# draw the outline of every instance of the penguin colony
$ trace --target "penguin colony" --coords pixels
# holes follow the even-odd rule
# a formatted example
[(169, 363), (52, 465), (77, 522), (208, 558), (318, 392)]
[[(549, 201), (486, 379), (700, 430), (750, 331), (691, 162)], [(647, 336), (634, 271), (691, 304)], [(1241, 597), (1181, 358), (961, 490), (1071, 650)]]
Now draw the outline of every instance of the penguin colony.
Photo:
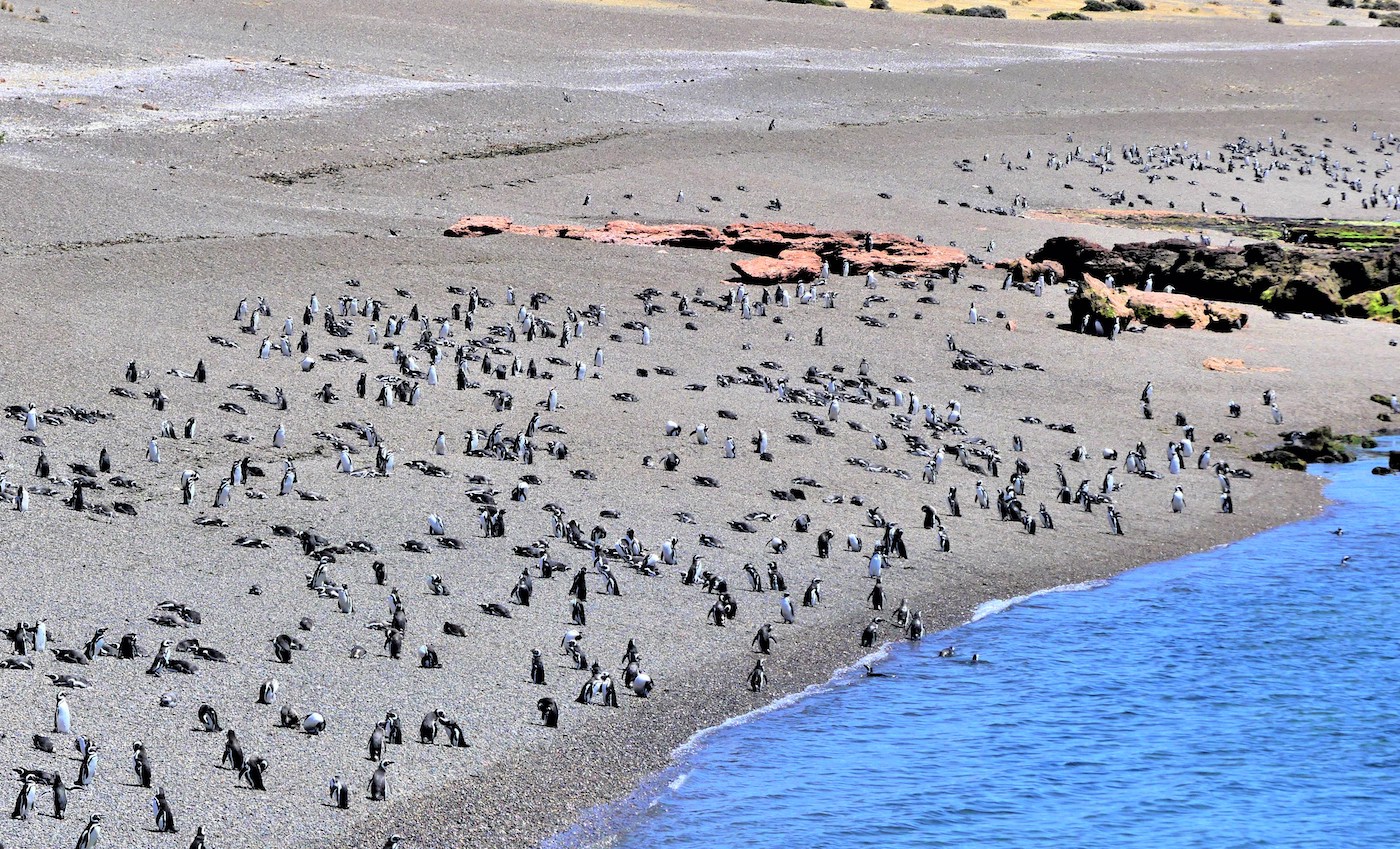
[[(1037, 534), (1134, 535), (1123, 492), (1147, 492), (1162, 514), (1241, 511), (1248, 478), (1227, 432), (1242, 416), (1256, 427), (1275, 421), (1287, 399), (1263, 386), (1259, 405), (1124, 386), (1123, 408), (1142, 411), (1140, 439), (1092, 450), (1093, 421), (989, 420), (978, 401), (1003, 372), (1031, 373), (1056, 392), (1056, 364), (1002, 360), (995, 351), (1004, 328), (975, 299), (987, 288), (961, 269), (933, 280), (881, 275), (845, 278), (827, 271), (810, 285), (618, 292), (616, 303), (568, 303), (566, 293), (454, 286), (429, 294), (351, 280), (290, 303), (235, 297), (197, 362), (109, 363), (110, 406), (12, 404), (1, 488), (9, 533), (23, 536), (26, 522), (71, 522), (71, 534), (101, 537), (107, 524), (179, 521), (192, 550), (148, 552), (222, 573), (230, 551), (252, 617), (211, 622), (199, 597), (170, 598), (134, 574), (125, 592), (148, 603), (121, 622), (57, 628), (40, 612), (10, 626), (3, 674), (55, 688), (47, 711), (10, 735), (32, 741), (16, 767), (15, 833), (37, 842), (50, 811), (63, 842), (91, 849), (114, 818), (125, 822), (133, 845), (173, 845), (151, 835), (191, 834), (191, 846), (257, 843), (236, 818), (204, 816), (211, 793), (236, 812), (260, 808), (266, 795), (315, 806), (326, 819), (421, 792), (398, 781), (405, 770), (422, 782), (470, 754), (485, 722), (506, 722), (537, 735), (567, 733), (606, 711), (646, 711), (672, 697), (667, 674), (699, 667), (717, 646), (751, 655), (714, 686), (767, 699), (791, 655), (825, 643), (814, 625), (844, 625), (848, 648), (924, 638), (932, 574), (956, 564), (960, 545), (975, 535), (1014, 552), (1034, 551)], [(571, 443), (569, 429), (606, 411), (633, 419), (641, 436), (611, 439), (590, 455)], [(737, 364), (686, 363), (688, 335), (741, 329)], [(102, 731), (107, 713), (139, 717), (161, 711), (178, 715), (181, 731), (120, 740)], [(340, 515), (356, 497), (394, 502), (407, 525), (360, 526)], [(926, 349), (875, 355), (879, 331), (895, 321), (923, 322)], [(870, 359), (833, 363), (823, 342), (834, 327), (871, 336)], [(363, 677), (358, 704), (323, 702), (311, 666), (334, 677)], [(1062, 309), (1063, 280), (1016, 287), (1027, 312)], [(653, 652), (644, 622), (666, 619), (693, 633), (693, 655), (673, 642)], [(712, 510), (708, 491), (743, 490), (753, 508), (731, 516)], [(685, 419), (644, 396), (656, 382), (690, 397)], [(477, 651), (507, 658), (509, 680), (495, 680), (464, 659)], [(259, 650), (233, 653), (208, 635), (256, 631)], [(195, 750), (200, 770), (178, 773), (161, 762), (176, 750)], [(631, 480), (658, 497), (625, 505), (614, 498)], [(113, 440), (79, 457), (85, 427)], [(488, 595), (461, 592), (469, 573), (498, 587)], [(319, 775), (282, 766), (307, 755), (326, 765)], [(748, 361), (759, 338), (786, 357)], [(762, 416), (733, 413), (724, 399), (741, 397)], [(237, 698), (202, 699), (209, 678)], [(1191, 410), (1153, 419), (1150, 409)]]

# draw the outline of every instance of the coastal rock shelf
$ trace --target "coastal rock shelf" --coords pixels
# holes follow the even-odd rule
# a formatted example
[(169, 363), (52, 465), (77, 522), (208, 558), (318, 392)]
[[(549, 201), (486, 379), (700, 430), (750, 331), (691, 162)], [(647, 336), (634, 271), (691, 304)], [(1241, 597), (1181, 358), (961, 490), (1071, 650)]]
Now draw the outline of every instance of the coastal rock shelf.
[(967, 254), (955, 248), (931, 245), (899, 234), (821, 229), (805, 225), (773, 222), (761, 223), (734, 223), (721, 227), (682, 224), (654, 225), (617, 219), (597, 228), (566, 224), (522, 225), (502, 216), (465, 216), (443, 232), (448, 237), (480, 237), (503, 233), (591, 241), (603, 244), (643, 245), (731, 251), (755, 255), (755, 259), (735, 261), (732, 266), (742, 281), (763, 284), (790, 283), (813, 279), (820, 274), (823, 259), (834, 269), (844, 266), (849, 273), (888, 272), (924, 276), (944, 273), (967, 264)]
[(1209, 246), (1182, 239), (1171, 239), (1148, 243), (1124, 243), (1108, 248), (1082, 238), (1054, 237), (1012, 268), (1056, 267), (1072, 280), (1089, 275), (1123, 286), (1140, 287), (1151, 277), (1158, 292), (1170, 286), (1176, 293), (1204, 299), (1259, 304), (1276, 311), (1343, 315), (1392, 322), (1400, 321), (1400, 250), (1390, 247), (1361, 250), (1336, 250), (1262, 242), (1241, 246)]

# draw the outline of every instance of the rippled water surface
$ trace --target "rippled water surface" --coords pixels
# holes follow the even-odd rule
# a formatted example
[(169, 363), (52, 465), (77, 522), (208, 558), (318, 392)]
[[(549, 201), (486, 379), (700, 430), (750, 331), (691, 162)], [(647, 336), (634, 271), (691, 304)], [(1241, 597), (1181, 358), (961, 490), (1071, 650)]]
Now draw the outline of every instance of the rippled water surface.
[[(644, 800), (642, 813), (622, 815), (620, 845), (629, 849), (668, 847), (1112, 847), (1400, 847), (1400, 603), (1396, 599), (1400, 562), (1400, 478), (1372, 476), (1368, 461), (1326, 470), (1334, 504), (1322, 517), (1271, 531), (1218, 550), (1139, 569), (1084, 591), (1040, 594), (913, 647), (900, 645), (879, 668), (895, 677), (842, 679), (803, 700), (713, 732), (687, 752), (657, 798)], [(939, 660), (937, 649), (956, 643), (958, 657)], [(987, 664), (962, 663), (975, 650)]]

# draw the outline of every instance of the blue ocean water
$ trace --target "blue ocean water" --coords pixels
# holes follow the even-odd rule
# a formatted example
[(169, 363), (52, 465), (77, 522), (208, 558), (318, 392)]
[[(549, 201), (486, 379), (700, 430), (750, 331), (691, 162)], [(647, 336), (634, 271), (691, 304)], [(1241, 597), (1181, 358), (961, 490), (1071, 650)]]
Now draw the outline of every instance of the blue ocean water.
[[(778, 847), (899, 849), (903, 847), (1273, 847), (1400, 847), (1400, 531), (1400, 478), (1372, 476), (1370, 457), (1360, 463), (1314, 470), (1332, 480), (1327, 493), (1335, 502), (1322, 517), (1273, 530), (1220, 549), (1138, 569), (1083, 591), (1052, 592), (980, 610), (996, 612), (916, 645), (897, 645), (878, 668), (894, 677), (843, 676), (805, 697), (707, 734), (684, 752), (674, 769), (612, 824), (622, 832), (613, 844), (624, 849)], [(956, 644), (954, 659), (938, 659), (937, 649)], [(969, 665), (972, 651), (988, 662)]]

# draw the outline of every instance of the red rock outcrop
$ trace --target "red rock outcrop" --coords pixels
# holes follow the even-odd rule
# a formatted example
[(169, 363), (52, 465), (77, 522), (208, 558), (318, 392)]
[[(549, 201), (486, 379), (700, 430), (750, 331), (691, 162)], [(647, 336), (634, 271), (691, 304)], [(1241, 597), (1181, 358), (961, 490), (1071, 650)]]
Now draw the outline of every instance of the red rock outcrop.
[(737, 222), (721, 228), (685, 224), (655, 225), (623, 220), (611, 221), (596, 229), (575, 225), (516, 225), (507, 218), (492, 216), (466, 216), (444, 231), (445, 236), (478, 237), (505, 232), (516, 234), (592, 241), (604, 244), (625, 244), (736, 251), (764, 259), (736, 261), (733, 266), (742, 279), (758, 283), (796, 282), (817, 277), (824, 259), (838, 272), (846, 262), (852, 274), (863, 274), (869, 271), (930, 275), (946, 272), (952, 267), (966, 265), (966, 254), (955, 248), (930, 245), (900, 234), (826, 230), (805, 225), (776, 222)]
[(789, 249), (783, 251), (775, 258), (761, 256), (732, 262), (731, 266), (745, 282), (764, 284), (793, 284), (812, 281), (820, 274), (822, 260), (816, 253), (804, 250)]

